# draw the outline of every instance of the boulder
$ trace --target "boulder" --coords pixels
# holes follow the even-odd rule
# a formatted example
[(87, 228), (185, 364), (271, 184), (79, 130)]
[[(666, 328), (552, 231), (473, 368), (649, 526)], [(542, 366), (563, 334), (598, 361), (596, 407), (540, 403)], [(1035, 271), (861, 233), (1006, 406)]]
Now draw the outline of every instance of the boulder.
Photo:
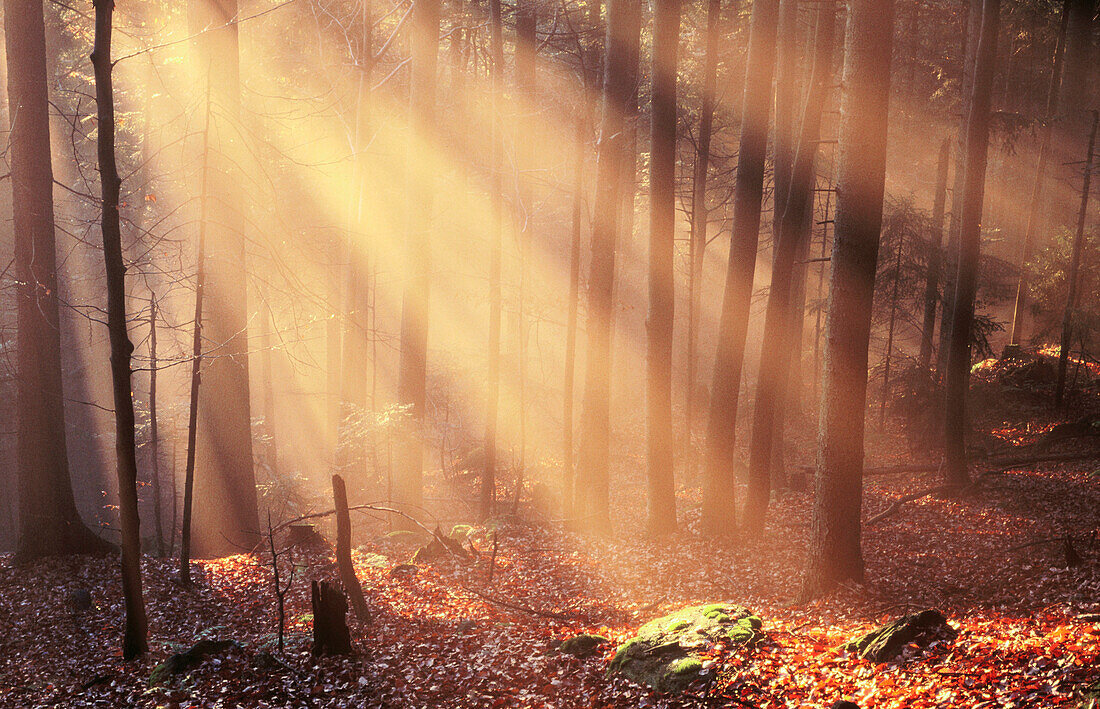
[(599, 648), (608, 644), (609, 640), (605, 636), (594, 634), (579, 634), (563, 641), (558, 648), (559, 652), (580, 658), (587, 657), (596, 654)]
[(703, 669), (703, 653), (719, 642), (730, 644), (748, 644), (763, 639), (762, 621), (746, 608), (732, 604), (716, 603), (702, 606), (688, 607), (643, 625), (634, 636), (619, 646), (610, 664), (609, 673), (618, 672), (638, 683), (647, 685), (660, 692), (683, 692), (692, 682), (715, 672), (714, 668)]
[(154, 686), (164, 684), (170, 680), (173, 676), (184, 673), (197, 666), (209, 656), (224, 653), (232, 649), (241, 649), (235, 641), (229, 640), (213, 640), (205, 639), (198, 642), (185, 652), (177, 653), (155, 667), (149, 678), (149, 685)]
[(937, 610), (929, 609), (914, 614), (906, 615), (850, 641), (843, 646), (845, 650), (857, 653), (859, 656), (877, 663), (885, 663), (898, 658), (903, 650), (912, 642), (923, 648), (935, 640), (954, 639), (958, 632), (949, 625), (944, 615)]

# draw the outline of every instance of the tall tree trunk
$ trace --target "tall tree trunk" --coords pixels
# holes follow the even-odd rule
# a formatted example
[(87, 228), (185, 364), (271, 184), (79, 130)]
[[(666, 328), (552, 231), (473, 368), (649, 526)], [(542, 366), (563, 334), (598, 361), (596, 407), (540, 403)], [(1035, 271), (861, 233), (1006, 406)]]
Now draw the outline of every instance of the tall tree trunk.
[(888, 330), (883, 369), (883, 374), (879, 413), (878, 428), (882, 429), (885, 423), (886, 408), (890, 389), (890, 379), (896, 324), (901, 276), (902, 259), (905, 242), (905, 234), (902, 230), (899, 235), (899, 241), (896, 253), (894, 276), (891, 298), (890, 314), (888, 322)]
[[(440, 15), (440, 0), (421, 0), (412, 9), (411, 51), (412, 63), (409, 97), (409, 123), (411, 134), (407, 160), (408, 190), (405, 285), (402, 300), (400, 351), (397, 398), (400, 404), (409, 406), (412, 420), (402, 438), (394, 480), (395, 502), (406, 512), (419, 512), (423, 498), (423, 442), (426, 408), (427, 349), (429, 326), (431, 240), (434, 187), (427, 171), (422, 169), (429, 157), (421, 145), (433, 143), (435, 136), (435, 113)], [(399, 517), (398, 525), (409, 527), (411, 522)]]
[(711, 404), (708, 418), (703, 489), (702, 520), (704, 529), (711, 533), (729, 533), (735, 527), (734, 492), (734, 463), (738, 401), (760, 228), (772, 79), (775, 65), (778, 0), (755, 0), (752, 6), (735, 192), (733, 223), (712, 382)]
[(676, 507), (673, 462), (672, 396), (672, 358), (674, 311), (674, 279), (675, 201), (677, 59), (680, 27), (680, 0), (656, 0), (654, 6), (650, 179), (649, 308), (647, 327), (647, 423), (649, 503), (649, 530), (658, 534), (672, 532), (676, 527)]
[(743, 527), (746, 534), (758, 534), (762, 531), (771, 489), (773, 443), (776, 436), (777, 408), (785, 402), (787, 378), (790, 369), (792, 342), (791, 296), (796, 256), (806, 235), (805, 226), (807, 210), (812, 208), (813, 168), (818, 148), (823, 107), (832, 76), (835, 12), (831, 5), (818, 10), (813, 67), (793, 167), (788, 177), (789, 195), (781, 202), (786, 205), (780, 218), (765, 318), (759, 377), (757, 384), (750, 452), (748, 497), (746, 501)]
[(773, 214), (772, 225), (774, 250), (779, 239), (780, 225), (790, 191), (791, 175), (797, 147), (797, 126), (796, 117), (799, 92), (800, 47), (798, 25), (800, 0), (780, 0), (776, 40), (774, 142), (773, 151)]
[(238, 201), (241, 163), (244, 159), (238, 123), (240, 103), (237, 0), (191, 0), (192, 30), (204, 32), (196, 40), (202, 62), (210, 67), (209, 99), (214, 105), (209, 145), (208, 241), (207, 245), (204, 336), (219, 354), (207, 360), (204, 377), (209, 390), (218, 394), (200, 399), (197, 446), (193, 533), (194, 551), (199, 557), (242, 553), (259, 543), (259, 515), (253, 463), (249, 377), (245, 219)]
[(687, 384), (685, 392), (685, 442), (689, 470), (695, 470), (694, 446), (692, 442), (696, 409), (697, 351), (703, 267), (708, 233), (708, 212), (706, 197), (717, 87), (717, 73), (719, 46), (721, 35), (721, 0), (707, 0), (707, 24), (703, 74), (702, 101), (693, 170), (689, 259), (687, 346)]
[(1055, 393), (1055, 405), (1061, 407), (1064, 402), (1068, 356), (1071, 345), (1071, 337), (1074, 311), (1077, 307), (1079, 275), (1081, 264), (1091, 185), (1091, 172), (1093, 166), (1098, 124), (1100, 113), (1093, 109), (1092, 114), (1093, 118), (1085, 161), (1081, 197), (1071, 258), (1066, 277), (1067, 283), (1067, 295), (1062, 324)]
[(1010, 330), (1009, 344), (1017, 347), (1021, 344), (1023, 319), (1027, 303), (1027, 265), (1030, 260), (1035, 235), (1041, 215), (1047, 165), (1049, 158), (1052, 126), (1058, 106), (1069, 16), (1074, 0), (1064, 0), (1059, 32), (1056, 44), (1041, 131), (1039, 155), (1036, 166), (1023, 241), (1021, 248), (1017, 286)]
[(637, 0), (609, 0), (600, 130), (590, 267), (587, 290), (586, 365), (581, 421), (581, 441), (578, 464), (576, 514), (588, 526), (602, 533), (610, 530), (609, 501), (609, 397), (611, 339), (616, 243), (620, 222), (623, 179), (628, 157), (624, 119), (635, 90), (630, 77), (630, 47), (632, 43), (633, 18), (641, 11)]
[(190, 567), (197, 445), (198, 415), (199, 410), (203, 352), (202, 344), (203, 330), (204, 299), (206, 284), (206, 249), (209, 162), (209, 142), (211, 109), (209, 75), (211, 70), (207, 69), (207, 91), (203, 134), (200, 197), (200, 215), (198, 227), (197, 262), (195, 285), (195, 302), (194, 309), (187, 437), (179, 566), (180, 581), (186, 586), (191, 584)]
[(159, 431), (157, 409), (157, 370), (158, 366), (157, 347), (157, 303), (155, 294), (151, 294), (149, 320), (150, 362), (149, 409), (150, 421), (150, 446), (152, 491), (154, 506), (154, 522), (158, 556), (163, 558), (166, 554), (162, 515), (162, 484), (160, 474), (159, 445)]
[(942, 316), (937, 353), (937, 374), (944, 380), (951, 336), (952, 319), (950, 315), (954, 309), (959, 253), (959, 238), (962, 209), (962, 197), (965, 190), (964, 182), (967, 157), (965, 139), (969, 114), (967, 106), (971, 97), (982, 13), (982, 0), (969, 0), (969, 7), (964, 30), (964, 60), (959, 103), (964, 107), (959, 116), (959, 128), (956, 135), (955, 158), (956, 163), (953, 183), (952, 200), (945, 253), (945, 260)]
[(944, 468), (945, 484), (961, 488), (969, 482), (965, 446), (966, 424), (966, 402), (971, 358), (970, 343), (977, 281), (988, 147), (992, 84), (995, 71), (1000, 0), (984, 0), (983, 9), (967, 125), (963, 166), (965, 173), (959, 223), (959, 251), (945, 380), (944, 438), (945, 448)]
[(527, 427), (528, 416), (527, 397), (527, 341), (529, 333), (526, 310), (530, 276), (531, 250), (534, 236), (533, 221), (535, 211), (531, 174), (533, 170), (534, 134), (531, 128), (532, 121), (526, 117), (537, 106), (536, 77), (538, 4), (533, 0), (517, 0), (515, 13), (516, 33), (515, 60), (515, 78), (519, 103), (515, 126), (517, 203), (518, 207), (515, 211), (520, 267), (516, 323), (517, 345), (517, 361), (519, 448), (517, 467), (520, 477), (515, 493), (515, 506), (522, 492), (522, 478), (526, 469)]
[(486, 426), (484, 442), (484, 469), (481, 482), (481, 516), (486, 520), (492, 515), (495, 499), (501, 356), (501, 326), (502, 304), (501, 282), (502, 260), (502, 237), (504, 213), (502, 174), (503, 146), (503, 131), (501, 120), (504, 63), (501, 0), (489, 0), (490, 18), (491, 122), (490, 184), (491, 218), (490, 230), (491, 246), (489, 270), (489, 306), (488, 379), (486, 389)]
[(937, 166), (937, 176), (934, 199), (924, 298), (924, 309), (919, 356), (920, 367), (927, 371), (931, 362), (937, 307), (939, 296), (939, 280), (942, 267), (942, 258), (941, 253), (943, 237), (947, 187), (951, 148), (951, 140), (945, 137), (941, 144)]
[(112, 546), (92, 533), (79, 517), (72, 490), (65, 435), (64, 398), (62, 388), (60, 326), (48, 104), (45, 32), (42, 4), (4, 0), (10, 128), (9, 141), (13, 207), (14, 260), (17, 312), (16, 408), (18, 417), (16, 449), (20, 512), (17, 560), (28, 561), (45, 556), (87, 553), (106, 554)]
[(851, 0), (848, 7), (838, 149), (839, 153), (834, 247), (831, 256), (832, 276), (829, 288), (815, 487), (808, 561), (801, 594), (805, 599), (817, 595), (843, 580), (863, 578), (861, 539), (862, 474), (868, 351), (875, 276), (881, 227), (885, 177), (890, 73), (894, 12), (893, 0)]
[(121, 575), (126, 614), (122, 652), (124, 660), (130, 660), (147, 652), (147, 623), (142, 592), (140, 524), (138, 506), (135, 419), (132, 395), (131, 356), (134, 348), (128, 336), (126, 315), (125, 266), (122, 252), (119, 210), (120, 178), (118, 174), (115, 153), (115, 119), (111, 53), (114, 0), (95, 0), (95, 24), (93, 49), (90, 57), (94, 73), (97, 110), (97, 160), (100, 174), (102, 207), (101, 225), (106, 272), (108, 329), (110, 341), (121, 537)]

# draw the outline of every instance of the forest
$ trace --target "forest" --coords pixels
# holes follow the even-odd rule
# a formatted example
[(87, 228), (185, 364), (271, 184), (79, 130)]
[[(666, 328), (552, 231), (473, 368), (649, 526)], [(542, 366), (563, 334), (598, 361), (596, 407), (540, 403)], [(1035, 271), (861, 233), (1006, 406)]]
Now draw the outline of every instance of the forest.
[(904, 707), (1100, 709), (1100, 4), (1086, 0), (3, 0), (0, 231), (0, 707), (479, 707), (900, 709)]

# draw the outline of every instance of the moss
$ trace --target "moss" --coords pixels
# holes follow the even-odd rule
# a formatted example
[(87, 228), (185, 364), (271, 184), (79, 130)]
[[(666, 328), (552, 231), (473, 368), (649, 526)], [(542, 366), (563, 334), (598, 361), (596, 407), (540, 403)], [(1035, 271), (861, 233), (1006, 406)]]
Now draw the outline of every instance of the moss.
[(702, 668), (702, 663), (697, 657), (686, 657), (673, 663), (669, 668), (669, 673), (677, 675), (692, 674), (698, 673)]
[(704, 615), (708, 617), (716, 613), (726, 613), (726, 606), (723, 604), (712, 604), (701, 607), (700, 612)]
[(601, 646), (605, 645), (610, 641), (606, 637), (596, 634), (581, 634), (564, 640), (559, 647), (560, 652), (578, 657), (586, 657), (596, 653), (597, 649)]
[(923, 646), (934, 640), (954, 638), (958, 633), (947, 622), (945, 617), (936, 610), (926, 610), (922, 612), (901, 617), (890, 623), (849, 641), (842, 647), (876, 663), (888, 662), (897, 658), (911, 642)]
[(690, 622), (682, 618), (678, 618), (672, 620), (665, 629), (665, 633), (674, 633), (683, 629), (689, 626)]
[(455, 524), (452, 528), (448, 536), (452, 539), (460, 541), (465, 540), (473, 530), (472, 525), (462, 524)]

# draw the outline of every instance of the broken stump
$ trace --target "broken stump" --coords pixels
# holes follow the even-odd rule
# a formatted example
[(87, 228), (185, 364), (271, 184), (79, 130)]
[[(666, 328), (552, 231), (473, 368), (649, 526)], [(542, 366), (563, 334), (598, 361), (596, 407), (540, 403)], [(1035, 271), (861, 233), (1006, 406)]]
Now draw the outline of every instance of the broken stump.
[(350, 634), (346, 620), (348, 605), (347, 598), (340, 589), (324, 581), (315, 581), (311, 584), (311, 597), (313, 613), (313, 643), (311, 651), (313, 656), (328, 655), (346, 655), (352, 653)]

